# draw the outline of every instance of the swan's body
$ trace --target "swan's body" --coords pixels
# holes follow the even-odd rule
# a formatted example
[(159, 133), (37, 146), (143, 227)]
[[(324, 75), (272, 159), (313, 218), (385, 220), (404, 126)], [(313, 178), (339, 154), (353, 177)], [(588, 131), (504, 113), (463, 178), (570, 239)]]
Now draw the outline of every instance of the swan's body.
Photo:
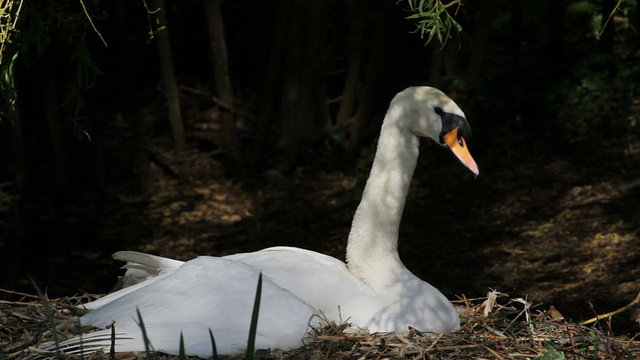
[[(214, 333), (219, 354), (239, 353), (245, 348), (256, 283), (261, 271), (265, 279), (258, 328), (258, 347), (290, 349), (301, 346), (312, 314), (322, 314), (336, 322), (347, 319), (355, 325), (375, 331), (406, 331), (409, 325), (423, 331), (450, 332), (459, 328), (458, 314), (442, 293), (410, 272), (401, 261), (397, 251), (398, 231), (406, 197), (418, 156), (419, 136), (427, 136), (449, 148), (473, 173), (478, 174), (477, 166), (469, 154), (463, 137), (471, 134), (463, 113), (456, 104), (439, 90), (426, 87), (412, 87), (398, 94), (392, 102), (383, 123), (374, 163), (359, 206), (354, 217), (347, 248), (347, 264), (323, 254), (292, 247), (275, 247), (256, 252), (231, 255), (222, 258), (200, 257), (184, 263), (151, 255), (132, 252), (117, 252), (113, 257), (127, 262), (126, 288), (88, 304), (87, 308), (96, 309), (81, 318), (81, 324), (103, 327), (113, 320), (120, 339), (116, 340), (115, 351), (144, 350), (136, 313), (138, 307), (146, 326), (154, 326), (148, 337), (156, 350), (177, 354), (179, 334), (184, 331), (187, 355), (211, 356), (208, 328)], [(107, 348), (110, 344), (110, 330), (87, 335), (98, 340), (94, 343)], [(62, 344), (66, 346), (78, 346), (78, 338)]]

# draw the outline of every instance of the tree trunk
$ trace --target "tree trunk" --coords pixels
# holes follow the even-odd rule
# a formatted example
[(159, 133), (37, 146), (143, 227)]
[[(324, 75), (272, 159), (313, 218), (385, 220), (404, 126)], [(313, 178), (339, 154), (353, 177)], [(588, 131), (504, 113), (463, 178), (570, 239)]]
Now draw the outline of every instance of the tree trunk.
[[(117, 78), (120, 86), (112, 85), (117, 91), (113, 94), (116, 100), (115, 116), (123, 116), (125, 120), (132, 122), (133, 134), (133, 169), (138, 178), (139, 192), (146, 196), (151, 194), (153, 190), (153, 179), (151, 171), (149, 152), (146, 129), (147, 118), (140, 110), (137, 96), (138, 86), (136, 73), (140, 70), (138, 64), (131, 60), (130, 54), (134, 54), (135, 50), (130, 37), (131, 31), (128, 21), (126, 4), (122, 1), (116, 1), (111, 4), (116, 17), (116, 38), (114, 42), (114, 53), (117, 54), (112, 60), (116, 65)], [(96, 138), (96, 146), (99, 150), (103, 147), (100, 134)]]
[(471, 82), (478, 80), (482, 73), (485, 58), (490, 38), (491, 20), (493, 13), (496, 8), (495, 0), (485, 0), (478, 4), (479, 8), (475, 16), (474, 23), (473, 40), (467, 69), (468, 79)]
[[(134, 167), (137, 173), (140, 191), (145, 196), (153, 194), (153, 179), (150, 164), (151, 163), (149, 153), (148, 146), (146, 123), (147, 121), (146, 116), (139, 111), (133, 113), (133, 127), (134, 137), (137, 142), (134, 149)], [(179, 177), (183, 176), (181, 171)]]
[(565, 36), (565, 13), (566, 7), (565, 0), (548, 0), (549, 12), (548, 22), (549, 33), (549, 37), (548, 41), (550, 54), (555, 57), (560, 57), (564, 54)]
[[(226, 105), (226, 109), (222, 109), (222, 125), (221, 148), (226, 149), (232, 149), (238, 145), (238, 141), (233, 113), (234, 105), (234, 97), (232, 85), (230, 78), (229, 66), (222, 13), (221, 8), (221, 0), (203, 0), (210, 44), (216, 88), (219, 99)], [(240, 159), (238, 151), (232, 151), (230, 154), (231, 167), (238, 169)]]
[(45, 116), (48, 125), (56, 170), (56, 179), (58, 190), (64, 193), (69, 189), (69, 180), (67, 162), (65, 150), (65, 136), (60, 123), (60, 118), (57, 94), (51, 60), (44, 59), (41, 63), (43, 67), (43, 94), (45, 110)]
[(24, 135), (24, 131), (20, 109), (20, 98), (15, 103), (13, 108), (7, 105), (7, 117), (11, 126), (11, 137), (16, 187), (18, 198), (15, 208), (15, 222), (12, 227), (12, 237), (11, 241), (3, 246), (3, 252), (5, 256), (0, 257), (4, 260), (4, 287), (10, 289), (15, 288), (17, 278), (24, 275), (22, 265), (24, 258), (26, 243), (25, 229), (29, 226), (24, 206), (27, 196), (27, 159)]
[(347, 3), (349, 10), (350, 22), (346, 53), (348, 62), (347, 74), (342, 95), (342, 100), (337, 114), (336, 121), (337, 124), (346, 124), (350, 122), (353, 115), (355, 106), (358, 84), (361, 80), (362, 54), (363, 50), (362, 43), (362, 36), (364, 32), (364, 25), (366, 11), (362, 10), (366, 8), (366, 3), (361, 0), (348, 0)]
[(14, 169), (16, 186), (18, 194), (24, 194), (27, 186), (27, 158), (24, 137), (24, 131), (20, 109), (20, 100), (17, 99), (13, 107), (7, 105), (7, 116), (9, 120), (9, 123), (13, 125), (11, 128), (11, 135)]
[(356, 149), (360, 146), (364, 125), (371, 117), (376, 89), (378, 89), (382, 73), (381, 69), (386, 68), (385, 64), (386, 56), (389, 50), (390, 41), (388, 36), (389, 22), (389, 17), (384, 15), (384, 10), (378, 10), (380, 20), (377, 25), (372, 44), (371, 53), (364, 80), (362, 93), (358, 100), (358, 106), (354, 117), (350, 127), (350, 136), (347, 145), (347, 150), (352, 156)]
[(168, 113), (174, 139), (179, 176), (181, 181), (185, 181), (187, 178), (185, 172), (185, 165), (184, 161), (186, 154), (186, 145), (183, 121), (182, 119), (179, 99), (179, 95), (175, 75), (170, 41), (166, 18), (166, 9), (164, 0), (153, 0), (153, 5), (157, 10), (158, 26), (165, 28), (156, 35), (156, 41), (158, 48), (158, 54), (161, 67), (162, 78), (165, 89), (165, 94), (167, 101)]
[(92, 143), (90, 147), (92, 154), (92, 161), (96, 184), (99, 191), (99, 196), (104, 199), (107, 195), (108, 191), (107, 170), (105, 163), (104, 150), (105, 145), (104, 140), (104, 127), (108, 122), (110, 115), (108, 111), (102, 111), (93, 118), (90, 124), (90, 132), (92, 135)]
[(427, 45), (430, 51), (428, 51), (432, 54), (429, 60), (429, 84), (436, 87), (440, 87), (440, 83), (442, 78), (444, 63), (444, 54), (441, 48), (441, 45), (437, 41), (433, 41)]
[(287, 20), (282, 9), (287, 5), (279, 1), (273, 14), (270, 18), (274, 18), (274, 24), (270, 27), (273, 29), (269, 37), (270, 47), (269, 59), (265, 71), (265, 80), (259, 97), (257, 126), (256, 137), (260, 143), (265, 144), (267, 139), (270, 139), (269, 132), (273, 126), (272, 120), (276, 101), (281, 93), (280, 82), (282, 75), (282, 65), (286, 41), (287, 27)]
[(319, 99), (318, 84), (322, 80), (321, 67), (323, 62), (322, 58), (324, 53), (325, 37), (328, 12), (328, 1), (308, 1), (288, 0), (285, 9), (288, 26), (286, 35), (288, 47), (288, 51), (284, 60), (283, 89), (280, 109), (281, 113), (280, 135), (289, 144), (288, 150), (290, 154), (295, 155), (298, 151), (298, 147), (302, 138), (311, 134), (317, 119), (319, 106), (324, 105), (325, 99)]
[(510, 26), (509, 42), (510, 44), (509, 48), (511, 49), (515, 59), (512, 64), (514, 69), (512, 71), (517, 74), (521, 71), (520, 58), (522, 42), (522, 38), (524, 33), (523, 28), (523, 0), (515, 0), (512, 6)]
[[(640, 0), (636, 0), (636, 8), (635, 6), (636, 12), (634, 22), (636, 31), (640, 31)], [(637, 45), (636, 43), (637, 49), (640, 49), (640, 36), (636, 33), (636, 37)]]

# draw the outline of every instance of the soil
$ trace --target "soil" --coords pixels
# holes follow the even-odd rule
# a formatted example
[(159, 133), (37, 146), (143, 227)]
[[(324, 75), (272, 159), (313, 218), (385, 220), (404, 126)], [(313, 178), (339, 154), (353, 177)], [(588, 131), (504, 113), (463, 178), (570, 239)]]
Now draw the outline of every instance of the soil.
[[(439, 146), (425, 141), (407, 202), (400, 233), (400, 256), (412, 271), (438, 288), (451, 299), (483, 297), (493, 288), (513, 298), (522, 297), (547, 310), (553, 304), (567, 319), (578, 321), (620, 308), (635, 298), (640, 289), (640, 239), (640, 141), (635, 127), (616, 140), (579, 139), (569, 144), (541, 141), (501, 148), (479, 141), (468, 144), (482, 172), (477, 179)], [(116, 250), (132, 249), (184, 260), (200, 255), (224, 255), (278, 245), (299, 246), (343, 259), (350, 223), (366, 179), (367, 172), (328, 170), (301, 167), (288, 171), (268, 170), (263, 173), (227, 176), (218, 158), (205, 156), (192, 141), (190, 150), (195, 159), (188, 165), (189, 183), (181, 183), (160, 167), (153, 166), (154, 193), (146, 198), (125, 189), (116, 190), (110, 206), (99, 210), (100, 245), (90, 249), (80, 246), (65, 250), (64, 259), (54, 266), (47, 283), (51, 290), (105, 292), (115, 283), (119, 265), (107, 255)], [(633, 335), (639, 331), (640, 308), (636, 306), (613, 318), (612, 326), (616, 333)]]
[[(610, 144), (575, 143), (576, 152), (550, 155), (553, 151), (527, 153), (523, 150), (494, 152), (472, 149), (481, 168), (481, 174), (477, 179), (437, 145), (425, 144), (405, 210), (400, 237), (400, 256), (411, 270), (440, 289), (450, 298), (483, 296), (492, 289), (531, 301), (545, 309), (553, 305), (567, 318), (577, 321), (620, 308), (632, 300), (640, 290), (640, 241), (638, 237), (640, 218), (640, 144), (630, 135), (626, 147)], [(138, 225), (153, 230), (153, 235), (130, 248), (185, 260), (201, 254), (221, 255), (279, 245), (297, 246), (329, 254), (343, 260), (349, 227), (366, 178), (347, 175), (340, 171), (324, 172), (301, 168), (286, 174), (273, 170), (244, 180), (208, 176), (218, 165), (213, 159), (203, 159), (193, 165), (190, 185), (182, 185), (156, 170), (157, 192), (145, 201), (145, 211), (134, 219)], [(640, 307), (636, 307), (614, 318), (613, 327), (617, 332), (633, 334), (639, 331)], [(539, 148), (546, 144), (532, 144)]]

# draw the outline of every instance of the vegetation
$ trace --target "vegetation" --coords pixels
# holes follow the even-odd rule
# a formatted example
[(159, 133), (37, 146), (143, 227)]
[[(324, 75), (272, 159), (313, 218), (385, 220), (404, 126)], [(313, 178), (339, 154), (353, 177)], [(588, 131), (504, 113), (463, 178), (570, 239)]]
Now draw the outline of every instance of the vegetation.
[(2, 0), (0, 3), (0, 74), (1, 78), (0, 93), (5, 100), (9, 105), (13, 105), (16, 95), (14, 89), (14, 66), (18, 52), (9, 48), (14, 43), (17, 31), (16, 27), (20, 14), (22, 8), (23, 0), (16, 1), (10, 0)]
[(444, 44), (451, 36), (452, 30), (458, 33), (463, 30), (460, 25), (449, 12), (448, 8), (459, 7), (462, 5), (462, 0), (456, 0), (446, 4), (439, 0), (408, 0), (411, 10), (416, 13), (407, 18), (417, 20), (418, 25), (418, 29), (422, 36), (427, 35), (427, 45), (436, 37), (440, 43)]
[[(450, 296), (480, 297), (491, 287), (539, 305), (526, 320), (515, 321), (527, 339), (529, 356), (590, 357), (634, 353), (635, 343), (617, 338), (638, 333), (638, 304), (591, 328), (575, 323), (625, 306), (638, 294), (640, 148), (638, 120), (640, 116), (640, 4), (632, 0), (502, 1), (286, 1), (251, 3), (212, 0), (199, 4), (170, 1), (55, 1), (0, 0), (0, 66), (2, 97), (0, 119), (0, 286), (13, 291), (31, 292), (30, 273), (55, 298), (83, 291), (102, 294), (110, 289), (119, 267), (108, 256), (123, 247), (184, 259), (200, 254), (224, 254), (276, 245), (302, 246), (342, 258), (348, 227), (370, 165), (381, 120), (391, 97), (406, 86), (426, 83), (443, 89), (462, 106), (475, 133), (469, 144), (482, 172), (478, 180), (464, 175), (447, 154), (426, 143), (402, 223), (401, 256), (411, 269)], [(321, 340), (320, 350), (385, 349), (404, 340), (378, 337), (355, 340)], [(25, 311), (40, 320), (38, 306), (20, 303), (21, 294), (5, 293), (1, 317), (16, 320)], [(552, 304), (565, 316), (564, 331), (547, 323), (542, 337), (535, 321), (548, 312)], [(34, 338), (19, 340), (1, 332), (2, 352), (39, 341)], [(499, 340), (473, 348), (500, 352), (500, 335), (484, 333), (477, 338)], [(475, 317), (464, 328), (485, 331), (487, 323)], [(446, 344), (456, 356), (469, 349), (456, 342)], [(436, 357), (434, 348), (424, 345), (423, 354)]]
[[(327, 324), (324, 328), (311, 329), (306, 347), (286, 352), (275, 349), (257, 349), (256, 355), (263, 359), (307, 359), (320, 357), (326, 359), (358, 359), (363, 357), (382, 357), (392, 359), (421, 358), (460, 359), (496, 358), (501, 359), (514, 357), (539, 360), (584, 358), (589, 359), (632, 359), (640, 356), (640, 341), (612, 335), (610, 325), (606, 320), (598, 323), (596, 327), (586, 327), (566, 321), (561, 313), (553, 307), (546, 309), (537, 308), (523, 298), (510, 298), (493, 290), (486, 297), (474, 299), (463, 299), (456, 301), (463, 319), (461, 331), (451, 334), (430, 334), (411, 329), (404, 333), (379, 333), (371, 334), (365, 331), (349, 328), (349, 324)], [(17, 303), (4, 302), (0, 304), (1, 314), (13, 314), (5, 317), (0, 316), (0, 322), (5, 328), (11, 345), (7, 346), (3, 343), (9, 357), (34, 355), (57, 355), (37, 348), (41, 341), (50, 341), (53, 335), (64, 337), (70, 336), (69, 321), (65, 311), (75, 312), (73, 305), (79, 298), (50, 300), (54, 310), (56, 327), (49, 327), (48, 320), (43, 314), (43, 304), (37, 301)], [(143, 354), (120, 354), (126, 358), (183, 359), (185, 355), (171, 356), (147, 351)], [(223, 357), (252, 359), (254, 352), (249, 350), (245, 356)], [(91, 358), (105, 358), (108, 354), (99, 354)], [(68, 355), (64, 358), (76, 358)]]

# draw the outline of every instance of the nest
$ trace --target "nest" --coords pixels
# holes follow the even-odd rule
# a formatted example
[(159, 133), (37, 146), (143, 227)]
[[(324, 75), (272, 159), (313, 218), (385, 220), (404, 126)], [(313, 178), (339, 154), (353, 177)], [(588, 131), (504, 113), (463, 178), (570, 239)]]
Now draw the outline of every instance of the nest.
[[(612, 316), (601, 319), (597, 317), (589, 327), (568, 321), (552, 306), (544, 310), (521, 298), (510, 298), (504, 294), (493, 291), (485, 298), (471, 299), (463, 298), (455, 302), (462, 320), (461, 330), (451, 334), (439, 334), (427, 333), (411, 328), (402, 333), (371, 333), (351, 326), (347, 321), (341, 324), (327, 322), (326, 326), (311, 331), (304, 347), (290, 351), (268, 350), (258, 350), (253, 358), (271, 359), (528, 359), (640, 359), (640, 341), (633, 337), (614, 336), (611, 330)], [(96, 298), (88, 295), (50, 300), (37, 296), (1, 290), (23, 298), (19, 301), (0, 301), (0, 359), (18, 359), (50, 356), (54, 358), (57, 354), (41, 350), (41, 345), (47, 342), (60, 341), (77, 335), (75, 316), (82, 314), (76, 305)], [(86, 359), (133, 359), (142, 358), (175, 359), (180, 357), (158, 354), (129, 353), (97, 353), (82, 357)], [(65, 359), (82, 358), (79, 356), (57, 355)], [(232, 356), (220, 358), (239, 359), (244, 356)]]

